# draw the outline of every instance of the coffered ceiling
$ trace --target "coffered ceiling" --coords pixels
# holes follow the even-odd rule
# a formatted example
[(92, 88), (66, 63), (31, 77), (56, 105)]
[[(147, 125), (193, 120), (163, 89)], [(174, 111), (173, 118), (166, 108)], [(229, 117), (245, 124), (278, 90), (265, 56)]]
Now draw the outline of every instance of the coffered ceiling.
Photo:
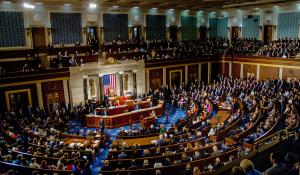
[[(102, 7), (108, 7), (117, 6), (120, 8), (127, 8), (138, 7), (146, 9), (149, 8), (170, 9), (187, 10), (185, 9), (194, 11), (203, 10), (203, 11), (225, 9), (233, 8), (254, 7), (270, 5), (274, 6), (275, 5), (285, 4), (291, 2), (298, 2), (295, 0), (250, 0), (252, 1), (246, 0), (28, 0), (29, 2), (34, 3), (43, 3), (47, 5), (58, 5), (71, 4), (72, 6), (76, 6), (87, 7), (89, 3), (93, 2), (97, 4)], [(11, 2), (23, 2), (26, 0), (13, 0)]]

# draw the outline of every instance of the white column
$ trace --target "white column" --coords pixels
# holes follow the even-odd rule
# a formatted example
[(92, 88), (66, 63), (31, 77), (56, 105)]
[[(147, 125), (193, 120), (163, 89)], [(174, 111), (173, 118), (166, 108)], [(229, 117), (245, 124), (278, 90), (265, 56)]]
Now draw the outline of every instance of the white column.
[(257, 72), (256, 79), (259, 80), (260, 74), (260, 65), (257, 65)]
[(188, 84), (188, 65), (185, 65), (185, 84)]
[(163, 85), (167, 85), (166, 78), (166, 67), (163, 67)]
[(208, 84), (212, 83), (211, 82), (211, 64), (212, 63), (208, 62)]
[(280, 67), (279, 70), (279, 79), (281, 79), (282, 81), (283, 77), (283, 67)]
[(150, 88), (150, 82), (149, 69), (147, 69), (146, 72), (146, 82), (145, 80), (146, 86), (146, 91), (148, 92)]
[(36, 85), (38, 100), (39, 107), (40, 109), (44, 108), (43, 105), (43, 96), (41, 87), (41, 83), (39, 82), (37, 82)]
[(198, 81), (201, 81), (201, 70), (202, 64), (199, 64), (198, 67)]
[(69, 93), (68, 80), (63, 80), (63, 85), (64, 93), (65, 103), (68, 104), (70, 103), (69, 98)]
[(71, 67), (69, 68), (70, 72), (70, 78), (69, 82), (70, 86), (70, 90), (72, 105), (77, 105), (83, 102), (84, 102), (84, 90), (83, 86), (84, 82), (84, 76), (80, 70), (80, 67), (76, 66), (78, 67)]
[(116, 73), (116, 88), (117, 86), (116, 90), (116, 94), (119, 95), (120, 95), (120, 74), (118, 73)]
[(240, 78), (243, 78), (243, 64), (241, 64), (240, 74)]
[(232, 62), (229, 62), (229, 76), (232, 76)]

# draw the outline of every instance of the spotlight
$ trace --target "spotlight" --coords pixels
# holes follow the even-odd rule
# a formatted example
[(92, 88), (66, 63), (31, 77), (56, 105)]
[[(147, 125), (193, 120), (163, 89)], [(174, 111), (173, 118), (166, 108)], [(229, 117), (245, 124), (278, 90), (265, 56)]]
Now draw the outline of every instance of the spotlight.
[(93, 9), (97, 8), (97, 4), (93, 3), (90, 3), (89, 6), (89, 8)]
[(23, 7), (29, 9), (34, 9), (35, 7), (35, 5), (30, 4), (25, 2), (24, 4), (23, 2)]

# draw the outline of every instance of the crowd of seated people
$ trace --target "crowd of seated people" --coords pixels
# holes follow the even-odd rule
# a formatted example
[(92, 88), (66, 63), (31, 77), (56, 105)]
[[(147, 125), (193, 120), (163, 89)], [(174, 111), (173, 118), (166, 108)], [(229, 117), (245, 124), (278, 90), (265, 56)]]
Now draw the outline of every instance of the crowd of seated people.
[(212, 39), (208, 39), (204, 41), (198, 40), (169, 41), (165, 40), (149, 40), (143, 41), (139, 43), (131, 43), (130, 41), (122, 42), (121, 40), (112, 42), (108, 44), (104, 44), (105, 50), (108, 56), (114, 56), (121, 60), (132, 58), (135, 60), (144, 59), (148, 61), (151, 60), (179, 59), (197, 57), (217, 55), (220, 53), (232, 54), (237, 55), (260, 56), (272, 57), (289, 58), (294, 58), (299, 52), (299, 43), (298, 39), (284, 39), (273, 41), (266, 45), (264, 45), (264, 42), (255, 38), (236, 38), (231, 41), (227, 40), (223, 38), (216, 38)]
[[(109, 155), (101, 171), (107, 171), (131, 169), (158, 168), (172, 165), (174, 166), (186, 163), (186, 168), (181, 170), (189, 173), (193, 170), (202, 172), (213, 171), (232, 161), (237, 157), (245, 154), (250, 150), (239, 149), (235, 152), (242, 144), (228, 145), (222, 141), (209, 140), (208, 134), (215, 135), (223, 131), (240, 117), (244, 118), (232, 131), (236, 129), (242, 132), (249, 128), (253, 127), (255, 122), (262, 116), (261, 122), (253, 131), (264, 132), (253, 139), (253, 133), (250, 133), (250, 138), (246, 136), (240, 140), (246, 139), (254, 141), (269, 131), (276, 125), (276, 129), (287, 128), (291, 131), (299, 129), (299, 116), (300, 102), (299, 93), (300, 87), (299, 80), (292, 80), (288, 82), (281, 80), (257, 80), (250, 77), (244, 79), (219, 76), (209, 85), (199, 81), (188, 84), (181, 83), (173, 86), (163, 86), (155, 91), (151, 90), (145, 96), (150, 96), (154, 99), (160, 99), (186, 110), (185, 116), (179, 119), (176, 123), (165, 128), (161, 125), (154, 125), (152, 129), (148, 130), (147, 134), (155, 133), (160, 135), (154, 144), (148, 145), (142, 145), (136, 144), (129, 146), (125, 143), (114, 144), (110, 145)], [(39, 160), (37, 156), (44, 155), (59, 159), (54, 164), (46, 160), (49, 167), (63, 169), (67, 169), (70, 158), (73, 167), (82, 169), (93, 161), (93, 156), (84, 155), (81, 151), (98, 152), (94, 147), (72, 147), (61, 142), (60, 132), (65, 130), (69, 115), (75, 115), (76, 111), (72, 111), (68, 105), (62, 106), (55, 104), (50, 111), (54, 114), (48, 117), (43, 110), (33, 109), (12, 110), (11, 114), (6, 114), (1, 121), (1, 127), (10, 136), (18, 140), (16, 144), (8, 145), (4, 150), (14, 150), (11, 152), (1, 153), (3, 160), (22, 162), (23, 158), (19, 156), (12, 152), (23, 152), (33, 155), (29, 164), (29, 159), (23, 160), (29, 168), (30, 162), (34, 168), (46, 163)], [(222, 102), (230, 111), (230, 116), (223, 124), (211, 125), (211, 120), (218, 107)], [(211, 157), (215, 159), (214, 163), (210, 162), (201, 167), (191, 165), (193, 161)], [(230, 132), (222, 138), (233, 136), (238, 132)], [(219, 155), (233, 151), (228, 157), (224, 158)], [(242, 115), (240, 103), (244, 106), (246, 114)], [(80, 131), (78, 135), (85, 136), (91, 133)], [(77, 113), (86, 107), (75, 107)], [(24, 136), (25, 132), (33, 134), (28, 137)], [(65, 162), (62, 166), (60, 162)], [(75, 159), (79, 156), (80, 160)]]
[[(156, 98), (160, 98), (170, 102), (189, 111), (192, 110), (194, 104), (199, 105), (200, 111), (208, 109), (206, 99), (210, 99), (211, 105), (215, 107), (221, 102), (226, 102), (232, 111), (232, 113), (227, 121), (222, 125), (216, 126), (213, 134), (218, 133), (228, 126), (228, 123), (232, 123), (237, 119), (241, 112), (236, 97), (243, 103), (247, 114), (243, 116), (243, 122), (235, 128), (242, 132), (251, 127), (255, 121), (259, 119), (260, 113), (264, 116), (264, 120), (257, 126), (257, 130), (262, 132), (256, 139), (268, 132), (272, 129), (274, 125), (280, 127), (277, 121), (285, 121), (285, 119), (278, 120), (281, 117), (286, 118), (281, 114), (279, 109), (285, 110), (285, 106), (289, 103), (294, 106), (293, 112), (299, 114), (299, 103), (298, 94), (300, 89), (298, 80), (292, 80), (290, 83), (283, 80), (268, 80), (260, 81), (252, 78), (242, 79), (236, 79), (228, 77), (220, 76), (210, 85), (206, 85), (199, 82), (195, 82), (188, 85), (182, 84), (170, 87), (166, 86), (154, 91), (150, 90), (148, 94)], [(184, 117), (178, 120), (174, 126), (171, 126), (164, 131), (155, 147), (148, 148), (137, 144), (133, 146), (129, 146), (125, 143), (116, 145), (111, 145), (109, 158), (103, 170), (121, 170), (128, 169), (155, 168), (160, 163), (164, 166), (180, 164), (186, 162), (190, 162), (196, 158), (204, 156), (213, 156), (235, 148), (225, 145), (221, 142), (221, 147), (218, 146), (219, 142), (208, 140), (207, 135), (208, 131), (203, 130), (209, 123), (210, 117), (202, 121), (198, 114), (194, 117), (188, 117), (188, 111)], [(213, 170), (223, 165), (226, 161), (217, 158), (215, 165), (209, 164), (199, 171), (203, 172)], [(198, 120), (200, 124), (195, 130), (190, 126)], [(294, 123), (300, 121), (299, 116), (293, 115)], [(290, 100), (285, 102), (278, 100), (286, 97)], [(205, 140), (194, 142), (190, 142), (200, 138)], [(232, 157), (246, 154), (240, 152)], [(125, 159), (127, 163), (121, 160), (115, 160), (116, 158)], [(289, 112), (287, 119), (288, 121), (291, 115)], [(180, 134), (188, 134), (187, 138)], [(179, 102), (184, 99), (184, 105)], [(298, 128), (294, 127), (290, 130), (295, 130)], [(177, 131), (171, 134), (170, 131)], [(130, 158), (131, 163), (127, 162)], [(171, 146), (177, 143), (177, 146)], [(242, 150), (246, 152), (250, 150)], [(177, 159), (174, 159), (176, 154)], [(252, 137), (250, 132), (250, 138)], [(199, 169), (199, 167), (194, 168)]]
[(255, 38), (235, 38), (237, 39), (233, 39), (233, 41), (229, 43), (228, 44), (228, 49), (226, 53), (230, 54), (243, 55), (253, 55), (257, 53), (262, 46), (263, 48), (263, 41), (258, 40)]
[[(0, 160), (5, 162), (37, 169), (60, 170), (68, 170), (76, 174), (91, 174), (90, 166), (99, 150), (104, 145), (107, 140), (106, 136), (98, 131), (88, 132), (87, 133), (83, 132), (77, 135), (73, 133), (71, 138), (81, 138), (91, 136), (99, 135), (97, 139), (99, 140), (98, 145), (91, 144), (88, 142), (80, 143), (65, 142), (65, 138), (68, 138), (68, 127), (67, 123), (70, 117), (73, 118), (74, 113), (68, 105), (60, 104), (58, 103), (51, 106), (51, 110), (47, 111), (37, 108), (29, 108), (12, 109), (10, 113), (3, 114), (1, 117), (0, 127), (6, 139), (2, 137), (0, 138), (1, 148)], [(9, 142), (4, 141), (9, 139)]]
[[(128, 56), (132, 56), (136, 59), (154, 60), (161, 59), (163, 60), (168, 59), (178, 59), (195, 57), (208, 56), (216, 55), (218, 53), (218, 49), (226, 48), (228, 41), (222, 38), (214, 38), (216, 39), (205, 40), (207, 41), (195, 40), (174, 41), (160, 40), (148, 40), (141, 42), (137, 44), (131, 44), (128, 42), (122, 43), (124, 42), (114, 42), (109, 45), (105, 44), (106, 50), (104, 51), (108, 54), (107, 58), (113, 54), (121, 54), (121, 57), (118, 59), (128, 59), (125, 54), (132, 53)], [(127, 47), (122, 47), (121, 49), (121, 44), (127, 45)]]
[(73, 52), (75, 53), (70, 53), (67, 51), (63, 52), (65, 53), (63, 55), (62, 52), (58, 52), (57, 56), (55, 57), (51, 57), (50, 60), (50, 67), (54, 68), (58, 68), (74, 66), (81, 65), (85, 62), (84, 61), (81, 57), (79, 61), (76, 58), (80, 56), (87, 55), (85, 56), (92, 55), (97, 55), (98, 53), (92, 49), (90, 52), (86, 52), (85, 54), (81, 54), (77, 51)]
[(263, 172), (258, 171), (254, 166), (254, 164), (251, 160), (247, 159), (243, 159), (238, 166), (233, 167), (231, 171), (231, 175), (277, 175), (281, 174), (294, 175), (298, 175), (300, 172), (299, 162), (300, 163), (299, 155), (293, 152), (287, 152), (284, 157), (280, 152), (275, 152), (270, 153), (270, 162), (272, 166)]
[(289, 58), (295, 58), (300, 51), (299, 49), (300, 43), (298, 39), (279, 39), (281, 40), (277, 40), (271, 41), (261, 49), (258, 53), (258, 55), (263, 55), (267, 57)]

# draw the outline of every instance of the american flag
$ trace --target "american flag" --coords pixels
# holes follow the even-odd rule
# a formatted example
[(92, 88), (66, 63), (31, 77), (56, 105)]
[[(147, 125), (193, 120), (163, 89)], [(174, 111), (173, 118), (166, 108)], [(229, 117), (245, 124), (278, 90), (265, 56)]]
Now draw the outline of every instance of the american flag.
[(107, 74), (109, 75), (104, 75), (103, 77), (103, 81), (104, 93), (107, 95), (109, 95), (109, 89), (113, 89), (115, 93), (116, 87), (116, 75), (114, 74)]

